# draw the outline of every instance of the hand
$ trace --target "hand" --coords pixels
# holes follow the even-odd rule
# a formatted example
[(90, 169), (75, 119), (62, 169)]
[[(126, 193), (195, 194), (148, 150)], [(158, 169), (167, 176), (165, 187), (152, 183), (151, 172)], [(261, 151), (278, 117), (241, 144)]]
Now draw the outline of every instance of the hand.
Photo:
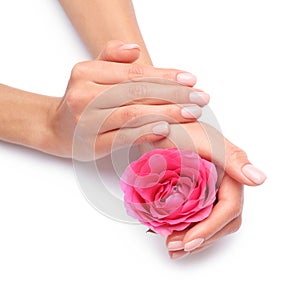
[[(121, 82), (143, 78), (152, 77), (176, 81), (187, 86), (193, 86), (197, 81), (192, 74), (173, 69), (161, 69), (133, 63), (139, 57), (140, 51), (137, 45), (125, 44), (119, 41), (111, 41), (96, 60), (78, 63), (73, 69), (66, 92), (59, 105), (50, 114), (50, 121), (53, 133), (53, 145), (56, 156), (72, 157), (72, 148), (75, 129), (79, 142), (80, 148), (75, 151), (75, 159), (84, 160), (101, 157), (110, 153), (112, 149), (130, 145), (134, 142), (137, 144), (157, 141), (165, 137), (169, 132), (168, 120), (179, 123), (194, 121), (201, 115), (201, 107), (208, 102), (210, 96), (199, 90), (192, 90), (177, 84), (148, 83), (136, 81), (129, 84), (123, 84), (111, 90), (112, 86)], [(142, 99), (151, 97), (150, 103)], [(170, 101), (162, 100), (162, 98), (172, 99), (172, 105)], [(147, 84), (152, 84), (150, 89)], [(151, 118), (146, 116), (152, 114)]]
[[(243, 205), (243, 184), (254, 186), (263, 183), (266, 177), (260, 170), (256, 168), (248, 161), (246, 153), (224, 138), (221, 133), (209, 125), (202, 123), (191, 123), (180, 125), (171, 125), (171, 130), (168, 139), (163, 140), (153, 143), (154, 147), (164, 148), (168, 148), (176, 146), (183, 149), (189, 149), (198, 152), (200, 156), (215, 163), (219, 170), (219, 174), (222, 179), (220, 183), (218, 194), (218, 201), (209, 217), (205, 220), (193, 226), (193, 227), (180, 232), (175, 232), (169, 236), (166, 241), (170, 257), (174, 259), (183, 257), (191, 253), (196, 253), (214, 244), (217, 240), (230, 233), (237, 231), (241, 224), (241, 217)], [(221, 169), (225, 170), (224, 176), (221, 170)], [(146, 145), (143, 146), (146, 151)], [(147, 150), (151, 150), (149, 146)]]
[(229, 175), (225, 174), (221, 183), (218, 193), (218, 202), (213, 209), (212, 213), (208, 218), (189, 229), (179, 232), (175, 232), (167, 238), (166, 242), (169, 250), (169, 254), (172, 259), (177, 259), (182, 258), (188, 255), (197, 253), (211, 246), (221, 238), (227, 235), (235, 232), (240, 228), (242, 219), (243, 199), (244, 201), (243, 189), (243, 185), (231, 178)]

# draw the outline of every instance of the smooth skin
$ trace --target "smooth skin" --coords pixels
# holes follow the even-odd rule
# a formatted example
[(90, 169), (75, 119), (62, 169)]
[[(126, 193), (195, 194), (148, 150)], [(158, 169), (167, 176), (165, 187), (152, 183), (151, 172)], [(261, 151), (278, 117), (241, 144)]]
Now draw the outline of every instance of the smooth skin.
[[(128, 45), (118, 41), (112, 41), (106, 46), (113, 49), (113, 55), (119, 52), (120, 57), (127, 63), (112, 62), (103, 60), (108, 50), (104, 49), (102, 54), (94, 60), (79, 63), (74, 66), (64, 97), (51, 97), (31, 93), (12, 88), (4, 85), (0, 85), (0, 139), (6, 141), (33, 148), (50, 154), (62, 157), (71, 157), (74, 131), (83, 110), (100, 94), (119, 83), (141, 77), (153, 77), (178, 81), (189, 86), (195, 83), (194, 76), (179, 70), (171, 69), (161, 69), (146, 65), (140, 65), (128, 62), (138, 60), (140, 49), (127, 49)], [(148, 136), (137, 142), (150, 142), (163, 138), (169, 133), (169, 125), (164, 120), (168, 118), (178, 122), (184, 122), (193, 121), (202, 114), (200, 105), (205, 105), (209, 101), (209, 96), (203, 92), (195, 90), (200, 104), (195, 104), (190, 101), (188, 93), (183, 99), (172, 97), (173, 103), (153, 99), (150, 105), (140, 105), (131, 105), (117, 100), (109, 101), (109, 106), (97, 107), (90, 111), (89, 116), (90, 122), (101, 117), (105, 118), (111, 113), (111, 117), (106, 122), (100, 133), (96, 150), (98, 158), (109, 153), (113, 137), (119, 129), (137, 115), (148, 115), (150, 110), (157, 112), (160, 117), (155, 120), (150, 119), (145, 123), (137, 123), (135, 128), (128, 129), (122, 128), (124, 132), (121, 146), (129, 145), (139, 135)], [(168, 89), (166, 84), (168, 92), (164, 95), (170, 97), (176, 90), (174, 86)], [(89, 138), (88, 128), (84, 137), (84, 141)], [(185, 75), (184, 80), (179, 77), (183, 74)], [(119, 106), (123, 106), (112, 113), (112, 109), (116, 110)], [(155, 108), (154, 104), (161, 104)], [(189, 108), (193, 112), (188, 114)], [(181, 104), (179, 107), (174, 102)], [(193, 80), (185, 80), (189, 77)]]
[[(171, 124), (168, 137), (152, 143), (144, 143), (140, 146), (143, 152), (158, 148), (169, 148), (176, 147), (193, 150), (199, 153), (201, 157), (214, 162), (218, 166), (221, 180), (218, 195), (218, 201), (211, 214), (207, 219), (195, 225), (191, 228), (180, 232), (175, 232), (166, 238), (166, 243), (171, 259), (177, 259), (182, 258), (190, 254), (198, 253), (212, 245), (221, 238), (229, 234), (237, 231), (241, 225), (242, 213), (244, 197), (243, 190), (243, 185), (255, 186), (263, 183), (266, 178), (265, 174), (253, 166), (249, 161), (245, 152), (225, 138), (220, 132), (208, 124), (196, 122), (181, 124)], [(113, 60), (107, 52), (106, 59)]]
[[(54, 143), (59, 146), (53, 154), (71, 158), (74, 132), (75, 128), (80, 131), (82, 142), (82, 148), (86, 151), (88, 147), (94, 146), (87, 155), (83, 152), (73, 158), (80, 160), (94, 159), (94, 149), (96, 158), (100, 158), (111, 153), (113, 143), (115, 149), (129, 145), (150, 142), (154, 142), (163, 138), (169, 134), (169, 126), (167, 121), (184, 123), (190, 121), (195, 121), (201, 114), (201, 108), (191, 103), (189, 92), (199, 97), (200, 104), (205, 102), (205, 97), (209, 98), (202, 92), (197, 92), (187, 88), (183, 89), (187, 93), (182, 97), (175, 97), (181, 87), (177, 85), (159, 84), (152, 83), (152, 93), (157, 92), (157, 99), (151, 98), (151, 105), (146, 105), (142, 98), (133, 97), (135, 104), (126, 100), (129, 92), (135, 94), (132, 88), (128, 90), (127, 85), (121, 85), (116, 96), (100, 97), (96, 98), (117, 83), (140, 78), (139, 73), (131, 72), (137, 65), (130, 63), (138, 59), (140, 53), (135, 49), (124, 49), (125, 44), (120, 41), (110, 41), (96, 60), (78, 63), (73, 69), (65, 95), (50, 117), (54, 135), (58, 139)], [(143, 77), (166, 78), (175, 82), (181, 71), (160, 69), (145, 65), (139, 66), (143, 71)], [(118, 56), (128, 63), (112, 62), (110, 61)], [(159, 98), (160, 94), (173, 102), (163, 101)], [(140, 90), (141, 82), (137, 81), (136, 87)], [(150, 114), (156, 114), (155, 118), (146, 118)], [(82, 119), (82, 113), (89, 106)], [(139, 92), (139, 96), (148, 96)], [(112, 57), (107, 57), (110, 52)], [(102, 124), (99, 129), (98, 123)], [(173, 104), (176, 101), (178, 105)]]
[[(0, 85), (0, 139), (25, 146), (58, 156), (70, 157), (73, 134), (81, 112), (101, 93), (112, 86), (125, 80), (144, 77), (156, 77), (173, 80), (190, 87), (195, 85), (197, 79), (193, 75), (179, 70), (154, 68), (139, 29), (132, 4), (130, 0), (80, 0), (76, 1), (60, 0), (62, 6), (93, 56), (94, 60), (77, 64), (73, 69), (65, 95), (61, 97), (51, 97), (39, 95)], [(210, 159), (208, 147), (205, 146), (205, 135), (201, 124), (194, 122), (198, 116), (181, 106), (169, 103), (152, 102), (150, 107), (142, 100), (138, 103), (112, 103), (112, 107), (97, 107), (90, 119), (97, 118), (103, 111), (113, 109), (122, 104), (120, 108), (112, 112), (118, 115), (119, 122), (115, 122), (104, 113), (105, 121), (99, 135), (99, 144), (95, 149), (100, 157), (109, 152), (114, 135), (118, 129), (127, 130), (122, 138), (124, 146), (140, 135), (146, 136), (141, 139), (139, 143), (152, 142), (157, 146), (170, 147), (169, 141), (164, 136), (173, 136), (172, 140), (180, 142), (182, 127), (193, 137), (199, 154)], [(167, 237), (167, 247), (172, 258), (179, 258), (206, 248), (225, 235), (237, 230), (240, 224), (243, 201), (243, 191), (242, 184), (257, 185), (262, 184), (266, 177), (261, 171), (250, 164), (245, 153), (235, 146), (228, 142), (226, 148), (226, 163), (220, 165), (226, 172), (219, 188), (219, 201), (209, 218), (190, 229)], [(160, 104), (155, 110), (163, 118), (139, 124), (135, 127), (122, 127), (136, 115), (146, 115), (154, 104)], [(198, 105), (203, 107), (208, 101), (208, 95), (196, 89), (198, 97)], [(181, 105), (191, 105), (188, 94), (183, 101), (175, 102)], [(182, 125), (165, 123), (168, 118), (180, 121)], [(88, 129), (83, 136), (88, 139)], [(193, 111), (200, 111), (193, 105)], [(186, 148), (188, 144), (182, 144), (182, 148)], [(153, 129), (158, 126), (158, 130)]]
[[(154, 147), (170, 148), (173, 143), (180, 147), (193, 150), (199, 153), (202, 157), (215, 163), (219, 169), (224, 169), (225, 172), (219, 171), (221, 180), (218, 195), (218, 202), (213, 209), (212, 213), (207, 219), (196, 224), (192, 228), (179, 232), (175, 232), (169, 236), (166, 241), (170, 257), (174, 259), (178, 259), (203, 250), (212, 245), (218, 240), (223, 237), (238, 230), (241, 224), (244, 195), (243, 197), (243, 184), (254, 186), (257, 185), (246, 176), (243, 170), (246, 165), (251, 165), (247, 158), (246, 153), (237, 147), (224, 137), (215, 129), (209, 125), (204, 123), (189, 123), (191, 124), (177, 125), (178, 124), (171, 125), (171, 131), (168, 138), (155, 143)], [(216, 152), (214, 147), (220, 146), (225, 151)], [(265, 180), (265, 176), (261, 176), (262, 182)]]
[[(266, 178), (265, 174), (257, 168), (251, 165), (248, 160), (245, 152), (232, 144), (228, 142), (226, 149), (226, 174), (223, 179), (220, 186), (218, 197), (219, 202), (215, 207), (213, 213), (204, 221), (198, 224), (191, 229), (179, 233), (175, 233), (167, 238), (166, 243), (170, 257), (175, 259), (183, 257), (191, 253), (195, 253), (208, 247), (222, 237), (228, 234), (236, 231), (240, 227), (244, 196), (243, 191), (243, 184), (254, 186), (262, 184)], [(87, 6), (85, 1), (78, 1), (74, 4), (67, 0), (59, 0), (74, 26), (77, 30), (93, 55), (97, 55), (102, 49), (103, 45), (111, 38), (131, 43), (139, 44), (141, 48), (141, 55), (137, 61), (139, 64), (152, 64), (150, 57), (137, 24), (132, 3), (128, 0), (120, 0), (107, 1), (103, 0), (89, 1)], [(199, 124), (184, 125), (193, 137), (198, 137), (199, 144), (203, 141), (198, 132)], [(105, 59), (112, 61), (127, 62), (120, 57), (112, 56), (108, 54)], [(176, 136), (176, 132), (180, 131), (175, 123), (170, 126), (170, 133)], [(111, 13), (111, 18), (107, 17), (100, 8), (104, 6), (105, 4), (105, 12)], [(199, 154), (202, 154), (203, 147), (199, 147)], [(165, 138), (165, 147), (170, 147)], [(193, 247), (186, 245), (194, 241)], [(176, 141), (180, 141), (180, 135), (178, 135)], [(202, 244), (197, 240), (204, 239)], [(182, 144), (182, 148), (186, 148), (186, 144)], [(110, 29), (103, 32), (102, 28)], [(156, 144), (156, 146), (163, 146), (163, 144)]]

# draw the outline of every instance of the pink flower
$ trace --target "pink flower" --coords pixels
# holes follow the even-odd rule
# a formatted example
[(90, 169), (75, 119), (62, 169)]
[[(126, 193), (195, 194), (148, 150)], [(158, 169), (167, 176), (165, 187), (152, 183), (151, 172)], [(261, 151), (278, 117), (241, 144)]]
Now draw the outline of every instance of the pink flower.
[(173, 231), (182, 231), (193, 223), (201, 221), (209, 216), (212, 210), (216, 197), (216, 188), (217, 174), (215, 166), (210, 162), (203, 159), (193, 151), (173, 149), (157, 149), (147, 153), (129, 165), (122, 176), (121, 181), (121, 187), (124, 192), (124, 200), (127, 213), (156, 232), (164, 236), (170, 235)]

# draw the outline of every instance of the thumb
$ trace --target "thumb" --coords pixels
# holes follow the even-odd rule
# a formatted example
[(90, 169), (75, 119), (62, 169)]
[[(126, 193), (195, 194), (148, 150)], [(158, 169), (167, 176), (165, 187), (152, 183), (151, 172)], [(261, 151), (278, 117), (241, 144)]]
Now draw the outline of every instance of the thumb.
[(241, 149), (235, 145), (223, 136), (217, 129), (210, 125), (206, 123), (201, 123), (200, 125), (201, 131), (197, 130), (198, 134), (202, 133), (203, 138), (199, 138), (199, 142), (198, 151), (200, 155), (207, 159), (211, 161), (215, 161), (218, 165), (222, 167), (229, 176), (240, 183), (251, 186), (261, 185), (267, 178), (265, 174), (259, 169), (250, 163), (247, 156), (246, 152)]
[(261, 185), (267, 178), (265, 174), (259, 169), (250, 163), (247, 157), (246, 152), (236, 146), (227, 140), (225, 140), (225, 149), (226, 153), (225, 172), (230, 176), (239, 182), (243, 184), (250, 185), (250, 186)]
[(204, 122), (195, 122), (182, 125), (183, 124), (172, 124), (170, 127), (170, 133), (167, 138), (155, 143), (155, 147), (167, 148), (174, 147), (174, 143), (177, 148), (189, 149), (196, 151), (201, 157), (214, 163), (222, 169), (232, 178), (242, 184), (253, 186), (262, 184), (266, 179), (266, 175), (260, 170), (250, 163), (245, 152), (232, 143), (221, 134), (221, 132), (214, 127)]
[(139, 45), (135, 44), (125, 44), (124, 42), (117, 40), (112, 40), (107, 43), (105, 47), (96, 59), (97, 60), (101, 60), (114, 62), (127, 63), (132, 63), (138, 59), (140, 55), (140, 49)]

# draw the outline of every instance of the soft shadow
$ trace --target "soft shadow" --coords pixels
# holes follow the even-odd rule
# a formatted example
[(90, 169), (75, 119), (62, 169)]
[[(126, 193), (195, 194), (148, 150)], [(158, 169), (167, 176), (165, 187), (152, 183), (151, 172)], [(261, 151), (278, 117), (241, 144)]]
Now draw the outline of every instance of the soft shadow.
[(143, 232), (146, 234), (146, 238), (144, 240), (147, 244), (148, 252), (147, 250), (148, 259), (154, 263), (158, 262), (167, 266), (168, 267), (173, 267), (176, 269), (188, 269), (197, 268), (209, 265), (216, 262), (216, 260), (219, 260), (226, 256), (233, 247), (240, 246), (239, 240), (237, 234), (227, 236), (216, 242), (215, 244), (201, 252), (187, 256), (181, 259), (176, 260), (172, 260), (169, 256), (168, 251), (166, 245), (166, 238), (165, 238), (158, 234), (146, 233), (147, 227), (141, 225), (141, 229), (133, 230), (137, 238), (140, 239)]
[(208, 264), (213, 262), (216, 258), (218, 259), (227, 252), (233, 246), (235, 246), (236, 240), (237, 242), (236, 236), (227, 236), (220, 240), (210, 247), (198, 253), (190, 255), (184, 258), (178, 260), (174, 260), (174, 264), (175, 263), (180, 267), (197, 267), (200, 265)]
[(9, 155), (20, 156), (35, 160), (42, 162), (51, 162), (51, 164), (56, 163), (57, 165), (61, 165), (67, 167), (73, 166), (72, 165), (72, 159), (64, 158), (59, 157), (44, 153), (40, 151), (33, 149), (21, 146), (22, 145), (13, 144), (0, 141), (0, 149), (9, 153)]

